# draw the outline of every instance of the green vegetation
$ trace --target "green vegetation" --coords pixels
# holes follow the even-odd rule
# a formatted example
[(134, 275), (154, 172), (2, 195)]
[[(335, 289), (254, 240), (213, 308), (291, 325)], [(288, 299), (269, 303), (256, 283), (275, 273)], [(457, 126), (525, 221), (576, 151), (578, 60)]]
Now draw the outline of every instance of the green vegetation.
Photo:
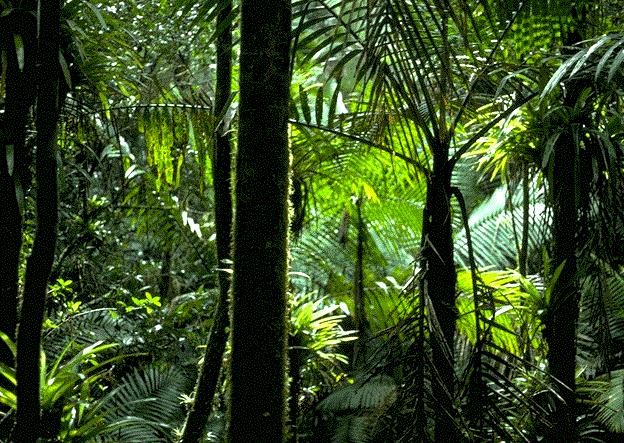
[(619, 0), (267, 0), (59, 1), (0, 0), (0, 267), (0, 442), (226, 442), (307, 443), (621, 441), (624, 428), (624, 67), (623, 3)]

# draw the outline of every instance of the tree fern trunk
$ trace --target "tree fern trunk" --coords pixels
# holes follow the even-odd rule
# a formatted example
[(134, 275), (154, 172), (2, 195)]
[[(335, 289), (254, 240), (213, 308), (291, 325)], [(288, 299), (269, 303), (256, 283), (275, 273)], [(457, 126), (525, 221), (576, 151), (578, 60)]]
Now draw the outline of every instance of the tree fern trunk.
[(56, 157), (56, 133), (58, 117), (59, 83), (58, 61), (60, 28), (60, 0), (41, 2), (39, 14), (39, 63), (40, 63), (36, 121), (37, 139), (36, 166), (37, 194), (36, 204), (37, 214), (37, 224), (33, 248), (27, 263), (25, 284), (19, 324), (17, 331), (17, 402), (16, 425), (14, 442), (34, 442), (41, 435), (40, 400), (40, 386), (39, 382), (40, 364), (41, 334), (48, 280), (54, 259), (57, 232), (58, 212), (57, 170)]
[(232, 443), (279, 443), (285, 440), (287, 323), (286, 318), (289, 147), (287, 128), (289, 89), (289, 64), (291, 5), (289, 0), (241, 0), (241, 36), (239, 130), (235, 188), (236, 204), (233, 235), (232, 340), (231, 384), (227, 440)]
[[(184, 428), (181, 443), (200, 442), (210, 414), (220, 375), (227, 338), (226, 329), (229, 323), (229, 293), (230, 283), (228, 273), (218, 270), (219, 290), (219, 298), (204, 357), (204, 361), (199, 373), (194, 396), (194, 402), (189, 412)], [(220, 269), (228, 266), (227, 262), (231, 256), (230, 251), (232, 224), (231, 170), (231, 144), (224, 118), (218, 127), (217, 132), (213, 166), (213, 178), (215, 198), (215, 219), (217, 258)], [(215, 101), (215, 114), (224, 116), (231, 92), (232, 49), (232, 33), (229, 23), (217, 37), (217, 77)], [(218, 4), (217, 27), (229, 20), (232, 9), (232, 0), (221, 0)]]

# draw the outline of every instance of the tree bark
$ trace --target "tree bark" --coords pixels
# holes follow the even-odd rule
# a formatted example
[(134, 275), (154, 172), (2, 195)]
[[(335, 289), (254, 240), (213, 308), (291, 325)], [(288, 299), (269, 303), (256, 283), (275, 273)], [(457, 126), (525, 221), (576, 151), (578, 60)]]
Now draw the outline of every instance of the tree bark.
[(41, 333), (48, 280), (54, 259), (57, 232), (58, 212), (57, 168), (56, 159), (56, 132), (58, 119), (59, 79), (58, 61), (60, 29), (60, 0), (40, 2), (38, 46), (39, 63), (36, 120), (37, 139), (36, 164), (37, 197), (36, 201), (37, 223), (33, 248), (27, 263), (24, 291), (17, 334), (17, 356), (16, 361), (17, 395), (16, 427), (13, 441), (20, 443), (37, 441), (41, 434), (40, 397), (40, 363)]
[(552, 182), (553, 210), (553, 270), (562, 267), (552, 289), (544, 335), (548, 345), (547, 357), (549, 374), (554, 378), (555, 389), (562, 400), (555, 400), (555, 412), (552, 417), (552, 426), (548, 441), (559, 442), (575, 441), (576, 409), (575, 405), (576, 331), (579, 312), (580, 294), (577, 287), (576, 274), (576, 235), (578, 228), (577, 224), (576, 185), (576, 147), (571, 133), (563, 133), (555, 146), (553, 176)]
[(232, 324), (231, 328), (232, 352), (227, 440), (232, 443), (262, 442), (276, 443), (285, 441), (286, 397), (287, 299), (287, 258), (289, 167), (288, 119), (291, 4), (289, 0), (241, 0), (241, 36), (239, 130), (235, 190), (236, 202), (233, 236)]
[(454, 353), (454, 339), (458, 315), (456, 307), (456, 288), (457, 276), (454, 262), (452, 229), (451, 198), (452, 194), (451, 177), (454, 163), (449, 160), (450, 142), (452, 135), (449, 131), (447, 119), (450, 112), (448, 105), (448, 98), (452, 83), (451, 58), (452, 53), (449, 38), (449, 21), (451, 17), (451, 6), (449, 0), (441, 0), (440, 5), (440, 22), (442, 49), (440, 58), (442, 69), (440, 85), (439, 116), (439, 127), (436, 139), (430, 147), (433, 155), (433, 170), (428, 183), (423, 220), (422, 242), (423, 272), (421, 295), (429, 298), (433, 312), (428, 312), (431, 335), (432, 363), (432, 382), (433, 396), (437, 406), (434, 421), (434, 441), (439, 442), (459, 441), (459, 437), (455, 420), (456, 412), (453, 402), (455, 398)]
[(524, 278), (527, 274), (528, 264), (529, 223), (530, 225), (530, 183), (529, 166), (527, 162), (524, 162), (522, 166), (522, 177), (521, 184), (523, 193), (522, 210), (523, 211), (521, 241), (518, 253), (518, 264), (519, 272)]
[(440, 146), (434, 152), (433, 173), (428, 184), (423, 220), (422, 240), (421, 251), (423, 276), (421, 282), (421, 295), (429, 299), (434, 312), (429, 312), (429, 322), (431, 326), (432, 372), (432, 381), (433, 395), (436, 406), (436, 414), (434, 418), (434, 440), (442, 442), (458, 441), (457, 428), (453, 420), (454, 412), (453, 401), (455, 393), (454, 360), (454, 337), (456, 328), (457, 312), (455, 305), (456, 299), (456, 283), (457, 277), (453, 255), (452, 220), (450, 203), (451, 193), (451, 173), (447, 159), (448, 147)]
[(160, 297), (162, 301), (171, 300), (172, 296), (171, 295), (171, 289), (172, 282), (171, 273), (173, 254), (173, 245), (169, 242), (165, 245), (165, 249), (162, 255), (162, 261), (160, 274), (158, 288)]
[[(231, 142), (225, 122), (225, 113), (231, 92), (232, 48), (232, 30), (229, 23), (217, 37), (217, 76), (215, 102), (215, 114), (224, 116), (223, 120), (218, 126), (212, 171), (215, 197), (215, 219), (217, 258), (220, 268), (228, 266), (227, 262), (231, 256), (230, 246), (231, 242), (232, 219), (231, 174)], [(227, 339), (226, 329), (229, 323), (229, 304), (228, 300), (230, 284), (229, 274), (219, 269), (218, 274), (220, 294), (204, 357), (204, 361), (198, 375), (193, 404), (188, 414), (184, 428), (181, 443), (200, 442), (209, 417), (219, 378)], [(228, 20), (232, 10), (232, 0), (220, 0), (217, 6), (220, 10), (217, 16), (217, 28)]]
[[(580, 293), (578, 288), (576, 259), (578, 223), (577, 189), (577, 147), (573, 124), (578, 122), (567, 121), (565, 130), (556, 141), (553, 152), (553, 165), (551, 187), (553, 207), (553, 251), (552, 268), (561, 270), (552, 290), (547, 313), (544, 336), (548, 345), (547, 357), (549, 374), (554, 378), (554, 388), (560, 398), (555, 398), (555, 411), (550, 418), (552, 425), (547, 432), (547, 440), (562, 443), (576, 440), (576, 342), (577, 325), (579, 314)], [(586, 25), (584, 5), (572, 7), (572, 16), (575, 26), (564, 38), (564, 45), (568, 48), (584, 39), (580, 33)], [(568, 83), (563, 100), (564, 107), (570, 110), (574, 108), (585, 86), (583, 80), (574, 80)]]
[[(0, 214), (0, 303), (2, 310), (0, 317), (0, 330), (5, 333), (14, 341), (17, 323), (19, 266), (19, 262), (22, 239), (22, 217), (19, 200), (24, 187), (25, 155), (25, 138), (29, 111), (35, 99), (32, 86), (36, 52), (36, 22), (32, 14), (24, 10), (16, 9), (0, 20), (0, 47), (6, 49), (6, 63), (5, 100), (4, 113), (0, 119), (0, 129), (4, 135), (0, 140), (0, 205), (1, 209)], [(12, 367), (15, 363), (9, 348), (0, 344), (0, 361)], [(16, 34), (21, 39), (24, 59), (21, 68), (16, 49), (15, 38)]]
[(352, 368), (358, 369), (365, 360), (366, 352), (366, 344), (370, 336), (370, 329), (366, 313), (364, 290), (364, 227), (361, 208), (362, 202), (362, 198), (358, 197), (355, 203), (356, 211), (356, 218), (357, 240), (356, 247), (356, 260), (354, 272), (354, 285), (353, 289), (354, 311), (355, 329), (358, 330), (358, 339), (354, 345)]

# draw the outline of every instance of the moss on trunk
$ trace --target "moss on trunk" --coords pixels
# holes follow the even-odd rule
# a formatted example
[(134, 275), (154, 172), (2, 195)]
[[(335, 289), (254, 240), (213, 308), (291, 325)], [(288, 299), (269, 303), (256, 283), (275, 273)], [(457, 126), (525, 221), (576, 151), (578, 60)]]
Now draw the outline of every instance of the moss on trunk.
[(287, 126), (289, 93), (289, 68), (291, 5), (289, 0), (242, 0), (241, 5), (241, 38), (239, 128), (235, 189), (235, 212), (233, 236), (232, 325), (232, 352), (228, 433), (228, 441), (235, 443), (260, 442), (277, 443), (285, 440), (287, 317), (287, 256), (289, 173), (289, 150)]

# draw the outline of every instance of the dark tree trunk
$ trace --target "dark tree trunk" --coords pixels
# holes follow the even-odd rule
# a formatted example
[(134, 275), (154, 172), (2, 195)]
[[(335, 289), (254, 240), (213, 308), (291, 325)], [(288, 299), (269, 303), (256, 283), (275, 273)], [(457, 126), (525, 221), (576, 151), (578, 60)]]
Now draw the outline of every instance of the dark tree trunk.
[(452, 135), (449, 131), (447, 119), (450, 112), (447, 102), (452, 83), (451, 72), (451, 47), (449, 39), (449, 21), (451, 17), (451, 6), (449, 0), (441, 0), (440, 5), (440, 25), (442, 48), (440, 56), (442, 69), (440, 85), (439, 120), (437, 133), (430, 146), (433, 157), (433, 170), (427, 185), (427, 193), (423, 218), (422, 243), (422, 269), (421, 296), (430, 299), (432, 311), (427, 313), (431, 332), (432, 367), (431, 371), (433, 396), (436, 404), (434, 422), (434, 442), (451, 442), (458, 441), (457, 425), (454, 419), (456, 415), (453, 403), (455, 397), (454, 354), (454, 338), (458, 314), (456, 308), (456, 284), (457, 278), (453, 253), (452, 218), (450, 202), (452, 193), (451, 178), (454, 163), (449, 160), (450, 140)]
[(48, 280), (54, 259), (57, 232), (58, 204), (56, 151), (56, 133), (58, 117), (59, 81), (58, 61), (60, 28), (60, 0), (40, 2), (40, 24), (38, 40), (38, 52), (40, 68), (38, 75), (38, 89), (36, 115), (37, 144), (36, 165), (37, 199), (36, 198), (37, 222), (34, 244), (27, 263), (24, 291), (17, 334), (17, 401), (16, 426), (13, 442), (35, 442), (41, 434), (40, 399), (40, 385), (39, 381), (40, 365), (41, 333)]
[(524, 278), (527, 274), (528, 264), (528, 251), (529, 233), (530, 215), (529, 211), (530, 207), (530, 184), (529, 165), (525, 161), (522, 166), (522, 179), (521, 183), (523, 194), (522, 210), (523, 210), (521, 241), (518, 253), (518, 264), (519, 272)]
[[(0, 161), (0, 229), (0, 304), (2, 311), (0, 318), (0, 331), (5, 332), (14, 342), (17, 323), (19, 258), (22, 240), (22, 218), (19, 201), (26, 185), (23, 175), (25, 170), (25, 138), (29, 112), (34, 101), (33, 84), (33, 72), (36, 53), (36, 21), (31, 13), (21, 10), (14, 10), (0, 21), (0, 48), (6, 49), (6, 88), (4, 113), (0, 118), (0, 130), (4, 135), (0, 140), (0, 158), (8, 160)], [(0, 361), (12, 367), (14, 363), (12, 354), (6, 346), (0, 344)], [(15, 35), (19, 36), (23, 44), (24, 64), (20, 67), (15, 47)]]
[(236, 201), (233, 236), (232, 323), (232, 343), (231, 384), (227, 441), (233, 443), (277, 443), (285, 441), (287, 320), (286, 315), (289, 166), (288, 119), (291, 5), (289, 0), (241, 0), (241, 38), (239, 128), (235, 191)]
[[(216, 143), (212, 170), (215, 196), (215, 218), (217, 257), (220, 269), (229, 266), (227, 262), (231, 256), (230, 252), (232, 220), (231, 173), (231, 145), (225, 118), (225, 113), (231, 92), (232, 48), (232, 32), (229, 23), (217, 37), (217, 77), (215, 103), (215, 114), (224, 117), (217, 130)], [(220, 270), (218, 275), (220, 294), (204, 357), (204, 361), (199, 373), (194, 396), (194, 402), (190, 410), (185, 424), (181, 443), (200, 442), (203, 435), (203, 431), (208, 421), (220, 374), (227, 338), (226, 329), (229, 323), (229, 305), (228, 301), (230, 282), (228, 273)], [(217, 27), (229, 20), (232, 9), (232, 0), (221, 0), (218, 5), (220, 11), (217, 17)]]
[[(551, 292), (544, 334), (548, 347), (547, 357), (549, 374), (554, 378), (555, 389), (561, 399), (554, 398), (555, 412), (550, 418), (552, 425), (547, 434), (548, 441), (567, 442), (576, 440), (576, 418), (577, 414), (576, 401), (576, 336), (579, 313), (580, 292), (578, 287), (576, 258), (578, 223), (577, 190), (577, 146), (574, 133), (574, 122), (564, 122), (567, 126), (554, 145), (551, 191), (553, 207), (553, 247), (552, 270), (562, 268)], [(575, 24), (574, 30), (564, 36), (564, 44), (569, 47), (583, 40), (581, 34), (582, 28), (586, 26), (583, 5), (572, 7), (572, 17)], [(568, 83), (562, 104), (569, 110), (574, 108), (585, 85), (582, 80), (576, 80)], [(588, 199), (582, 195), (580, 199)]]
[(436, 407), (434, 434), (435, 441), (446, 442), (457, 441), (457, 429), (453, 419), (454, 413), (453, 401), (455, 392), (454, 361), (454, 337), (456, 328), (457, 312), (455, 305), (456, 297), (456, 283), (457, 277), (453, 257), (452, 218), (450, 209), (451, 187), (451, 173), (447, 159), (448, 147), (441, 146), (434, 158), (433, 172), (428, 183), (426, 202), (423, 216), (422, 247), (421, 251), (423, 276), (421, 282), (421, 293), (430, 300), (434, 312), (429, 312), (429, 322), (433, 331), (431, 335), (433, 394)]
[(553, 270), (563, 266), (552, 290), (549, 304), (545, 335), (548, 346), (547, 360), (550, 375), (554, 377), (555, 388), (562, 400), (555, 400), (555, 412), (552, 418), (552, 426), (548, 441), (559, 442), (575, 441), (576, 408), (575, 404), (576, 332), (579, 310), (579, 293), (576, 280), (576, 237), (577, 229), (576, 182), (576, 147), (571, 133), (563, 133), (555, 145), (553, 177), (551, 185), (553, 201)]
[(162, 256), (162, 262), (158, 287), (160, 296), (163, 301), (167, 300), (171, 300), (171, 289), (172, 281), (171, 274), (173, 254), (173, 247), (170, 243), (165, 246), (165, 250)]
[(364, 227), (361, 208), (362, 203), (362, 199), (358, 198), (355, 204), (356, 208), (356, 226), (357, 232), (356, 255), (356, 261), (355, 265), (353, 294), (354, 302), (354, 313), (355, 327), (358, 331), (358, 339), (354, 346), (353, 359), (352, 364), (353, 368), (357, 368), (365, 361), (366, 351), (366, 344), (369, 338), (369, 333), (370, 329), (366, 313), (364, 293), (364, 268), (363, 264), (364, 256)]

